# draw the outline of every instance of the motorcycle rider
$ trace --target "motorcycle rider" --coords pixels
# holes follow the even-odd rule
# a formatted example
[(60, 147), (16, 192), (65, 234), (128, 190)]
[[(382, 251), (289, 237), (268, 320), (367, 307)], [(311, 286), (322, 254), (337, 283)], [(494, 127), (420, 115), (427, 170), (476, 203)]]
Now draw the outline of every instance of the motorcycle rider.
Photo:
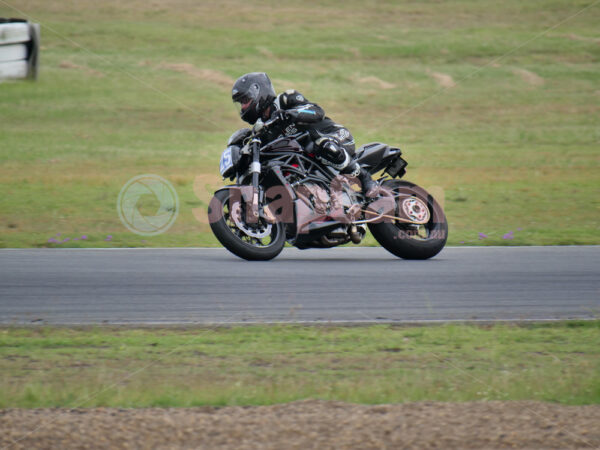
[(372, 198), (377, 193), (378, 185), (371, 177), (370, 173), (351, 160), (355, 153), (355, 144), (354, 139), (349, 131), (326, 116), (323, 109), (319, 105), (310, 102), (296, 90), (289, 90), (277, 95), (267, 74), (262, 72), (253, 72), (241, 76), (234, 84), (232, 90), (232, 98), (235, 103), (239, 103), (240, 118), (253, 126), (260, 118), (263, 122), (277, 117), (279, 120), (266, 132), (265, 139), (268, 142), (282, 135), (290, 135), (307, 130), (315, 145), (315, 155), (322, 163), (335, 168), (343, 174), (358, 177), (363, 194)]

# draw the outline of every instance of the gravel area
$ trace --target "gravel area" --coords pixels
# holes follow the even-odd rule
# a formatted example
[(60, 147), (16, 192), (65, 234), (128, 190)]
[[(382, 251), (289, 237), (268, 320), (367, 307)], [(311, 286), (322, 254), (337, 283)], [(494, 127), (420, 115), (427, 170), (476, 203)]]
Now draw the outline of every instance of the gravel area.
[(600, 448), (600, 406), (568, 406), (536, 402), (419, 403), (380, 405), (364, 405), (309, 400), (280, 405), (255, 407), (227, 407), (123, 409), (109, 408), (79, 409), (0, 409), (0, 447), (14, 449), (71, 448), (148, 448), (167, 449), (174, 448), (297, 449), (358, 448), (363, 449), (392, 448)]

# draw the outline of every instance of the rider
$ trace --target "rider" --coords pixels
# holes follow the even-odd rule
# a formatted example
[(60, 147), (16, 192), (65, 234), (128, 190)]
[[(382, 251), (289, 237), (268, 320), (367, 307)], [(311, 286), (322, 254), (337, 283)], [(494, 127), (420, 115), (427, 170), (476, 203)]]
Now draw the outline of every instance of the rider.
[(358, 177), (364, 194), (368, 196), (374, 196), (378, 185), (373, 181), (369, 172), (361, 167), (357, 162), (352, 161), (355, 151), (355, 142), (350, 132), (344, 127), (336, 123), (324, 114), (324, 110), (316, 104), (308, 101), (298, 91), (289, 90), (277, 95), (267, 74), (258, 71), (241, 76), (234, 84), (232, 90), (232, 97), (233, 101), (240, 104), (240, 115), (243, 120), (254, 125), (258, 119), (265, 121), (276, 117), (280, 119), (267, 133), (267, 140), (272, 140), (281, 135), (290, 135), (302, 131), (308, 131), (315, 145), (315, 155), (323, 163), (337, 169), (340, 173)]

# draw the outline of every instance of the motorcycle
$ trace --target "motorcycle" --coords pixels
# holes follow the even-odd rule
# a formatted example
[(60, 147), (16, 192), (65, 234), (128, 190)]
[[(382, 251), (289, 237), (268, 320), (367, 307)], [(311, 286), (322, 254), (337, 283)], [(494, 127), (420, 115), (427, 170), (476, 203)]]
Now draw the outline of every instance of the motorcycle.
[(235, 180), (235, 184), (225, 186), (215, 192), (208, 209), (209, 223), (219, 242), (232, 253), (246, 260), (269, 260), (275, 258), (282, 250), (286, 242), (300, 249), (333, 247), (351, 242), (357, 244), (363, 240), (367, 226), (379, 244), (396, 256), (406, 259), (428, 259), (439, 253), (446, 243), (448, 228), (446, 217), (439, 203), (421, 187), (401, 179), (406, 171), (407, 162), (403, 159), (401, 150), (378, 142), (367, 144), (359, 148), (353, 158), (372, 175), (383, 170), (383, 174), (377, 181), (380, 187), (375, 197), (362, 194), (358, 180), (322, 163), (314, 154), (314, 145), (307, 131), (280, 137), (263, 145), (262, 136), (279, 119), (275, 118), (266, 122), (258, 121), (252, 129), (245, 128), (237, 131), (230, 138), (220, 160), (220, 172), (224, 179)]

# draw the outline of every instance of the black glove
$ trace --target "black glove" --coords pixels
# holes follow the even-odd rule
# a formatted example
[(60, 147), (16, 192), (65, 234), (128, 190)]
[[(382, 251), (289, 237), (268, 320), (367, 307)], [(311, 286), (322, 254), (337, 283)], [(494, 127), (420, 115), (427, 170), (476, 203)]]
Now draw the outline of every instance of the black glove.
[(270, 119), (273, 120), (273, 119), (277, 119), (277, 121), (284, 122), (288, 121), (290, 117), (287, 111), (279, 109), (279, 110), (274, 111)]
[(285, 111), (285, 112), (287, 116), (288, 120), (296, 121), (300, 112), (296, 109), (292, 109)]

